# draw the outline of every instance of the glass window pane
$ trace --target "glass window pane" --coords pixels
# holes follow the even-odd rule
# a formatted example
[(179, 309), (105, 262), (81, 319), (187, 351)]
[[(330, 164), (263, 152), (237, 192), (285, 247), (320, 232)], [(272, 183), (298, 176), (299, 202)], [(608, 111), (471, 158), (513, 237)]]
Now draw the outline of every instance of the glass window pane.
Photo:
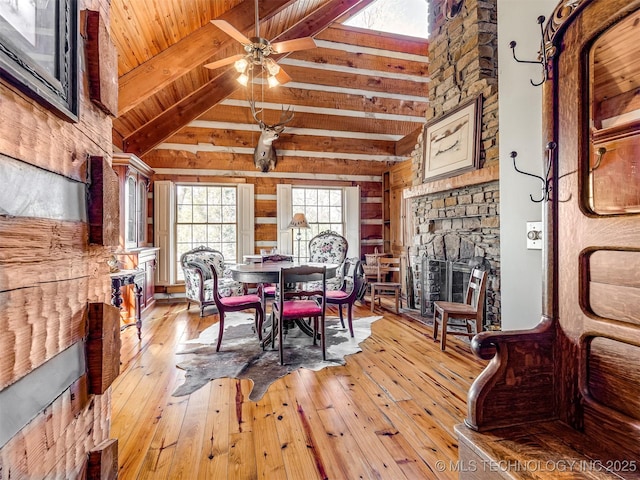
[(219, 223), (214, 225), (210, 224), (207, 225), (208, 239), (208, 243), (218, 245), (222, 242), (222, 227)]
[(317, 190), (313, 189), (306, 189), (305, 192), (305, 200), (304, 200), (306, 205), (317, 205)]
[(341, 205), (339, 206), (332, 206), (330, 209), (330, 221), (333, 223), (342, 223), (342, 209)]
[(177, 186), (177, 204), (186, 204), (184, 203), (192, 204), (192, 188), (188, 186)]
[(305, 203), (305, 189), (298, 189), (294, 188), (293, 190), (292, 188), (292, 204), (298, 206), (304, 205)]
[(222, 222), (222, 207), (218, 205), (210, 205), (208, 211), (208, 223), (218, 223)]
[(222, 204), (225, 205), (231, 205), (235, 206), (236, 204), (236, 188), (223, 188), (222, 191)]
[(206, 223), (207, 221), (207, 206), (205, 205), (194, 205), (193, 210), (193, 222), (196, 223)]
[(207, 187), (193, 187), (193, 204), (196, 205), (206, 205), (207, 203)]
[(335, 206), (342, 206), (342, 191), (333, 189), (334, 190), (330, 190), (330, 205)]
[(330, 222), (330, 208), (327, 204), (327, 206), (322, 206), (318, 208), (318, 221), (323, 222)]
[(219, 205), (221, 202), (221, 189), (218, 187), (208, 187), (208, 204), (211, 205)]
[(192, 224), (193, 231), (193, 243), (197, 245), (207, 245), (207, 225), (199, 224)]
[(222, 211), (222, 221), (226, 223), (230, 223), (231, 222), (235, 223), (236, 221), (236, 209), (235, 205), (231, 206), (223, 206)]
[(188, 205), (178, 205), (177, 212), (177, 223), (191, 223), (193, 216), (193, 210), (192, 206)]
[(179, 244), (184, 243), (192, 243), (192, 224), (178, 224), (176, 231), (177, 241)]

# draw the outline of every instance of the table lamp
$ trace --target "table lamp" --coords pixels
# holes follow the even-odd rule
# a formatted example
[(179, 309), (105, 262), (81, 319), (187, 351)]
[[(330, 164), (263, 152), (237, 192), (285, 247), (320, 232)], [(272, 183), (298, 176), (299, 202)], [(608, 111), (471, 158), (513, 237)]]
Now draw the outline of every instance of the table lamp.
[(287, 227), (289, 229), (297, 228), (298, 230), (296, 235), (296, 239), (298, 243), (298, 263), (300, 263), (300, 251), (301, 233), (300, 228), (310, 228), (304, 213), (295, 213), (292, 219), (289, 223)]

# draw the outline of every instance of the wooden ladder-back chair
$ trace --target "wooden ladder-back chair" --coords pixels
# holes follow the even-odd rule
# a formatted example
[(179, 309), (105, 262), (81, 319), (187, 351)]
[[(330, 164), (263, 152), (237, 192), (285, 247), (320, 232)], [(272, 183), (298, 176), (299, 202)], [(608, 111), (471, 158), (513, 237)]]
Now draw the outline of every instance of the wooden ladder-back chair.
[[(483, 330), (484, 308), (484, 300), (486, 291), (488, 272), (475, 268), (471, 272), (464, 303), (439, 301), (434, 302), (433, 335), (434, 340), (437, 340), (439, 326), (442, 325), (441, 340), (441, 350), (445, 350), (446, 346), (446, 337), (447, 333), (457, 335), (473, 336)], [(448, 329), (450, 319), (460, 320), (464, 320), (465, 331)]]
[(402, 283), (387, 280), (390, 275), (400, 274), (401, 270), (401, 259), (397, 257), (379, 257), (377, 260), (377, 281), (370, 283), (371, 307), (371, 311), (373, 312), (377, 300), (378, 307), (382, 307), (381, 297), (394, 295), (395, 309), (395, 313), (399, 313), (402, 303), (401, 295)]

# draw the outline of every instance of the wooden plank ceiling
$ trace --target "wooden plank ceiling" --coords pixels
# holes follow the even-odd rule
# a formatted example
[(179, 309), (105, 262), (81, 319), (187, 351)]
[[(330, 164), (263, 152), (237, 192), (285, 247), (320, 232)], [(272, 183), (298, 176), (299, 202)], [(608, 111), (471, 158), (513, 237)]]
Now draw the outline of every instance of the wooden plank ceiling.
[[(275, 144), (279, 157), (290, 155), (299, 157), (392, 162), (406, 159), (413, 149), (428, 106), (428, 45), (426, 40), (342, 26), (342, 21), (370, 4), (374, 0), (259, 0), (260, 35), (274, 42), (308, 36), (316, 38), (317, 48), (273, 57), (293, 79), (288, 83), (271, 89), (254, 84), (253, 91), (266, 123), (277, 123), (282, 107), (291, 107), (296, 114)], [(119, 54), (119, 112), (113, 123), (113, 140), (115, 148), (144, 157), (149, 153), (164, 156), (169, 152), (214, 152), (222, 165), (238, 155), (251, 155), (259, 134), (259, 129), (251, 114), (247, 101), (248, 88), (236, 83), (237, 73), (232, 66), (211, 70), (204, 68), (204, 64), (242, 52), (242, 46), (209, 22), (215, 18), (224, 19), (251, 38), (255, 33), (254, 0), (151, 0), (147, 1), (111, 0), (111, 33)]]

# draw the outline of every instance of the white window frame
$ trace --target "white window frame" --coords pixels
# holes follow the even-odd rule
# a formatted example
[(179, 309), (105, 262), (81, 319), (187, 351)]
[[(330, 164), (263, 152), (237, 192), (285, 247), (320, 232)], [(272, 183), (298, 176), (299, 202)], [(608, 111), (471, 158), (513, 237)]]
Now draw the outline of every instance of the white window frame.
[[(154, 186), (154, 221), (155, 245), (161, 249), (158, 253), (158, 267), (156, 271), (156, 285), (164, 286), (177, 284), (176, 243), (176, 184), (171, 181), (155, 181)], [(244, 184), (221, 184), (225, 186), (235, 186), (237, 190), (237, 242), (235, 259), (224, 259), (228, 262), (241, 262), (244, 255), (252, 254), (254, 250), (255, 222), (254, 185), (250, 183)], [(197, 184), (203, 186), (209, 184)], [(222, 185), (217, 183), (211, 185)]]
[[(347, 256), (349, 258), (355, 257), (360, 258), (360, 186), (352, 187), (336, 187), (343, 191), (343, 233), (349, 245)], [(277, 199), (277, 216), (278, 236), (277, 240), (278, 250), (282, 253), (289, 254), (293, 254), (294, 230), (286, 228), (294, 214), (292, 204), (292, 184), (278, 184), (276, 193)], [(335, 188), (333, 187), (308, 185), (300, 188)]]

